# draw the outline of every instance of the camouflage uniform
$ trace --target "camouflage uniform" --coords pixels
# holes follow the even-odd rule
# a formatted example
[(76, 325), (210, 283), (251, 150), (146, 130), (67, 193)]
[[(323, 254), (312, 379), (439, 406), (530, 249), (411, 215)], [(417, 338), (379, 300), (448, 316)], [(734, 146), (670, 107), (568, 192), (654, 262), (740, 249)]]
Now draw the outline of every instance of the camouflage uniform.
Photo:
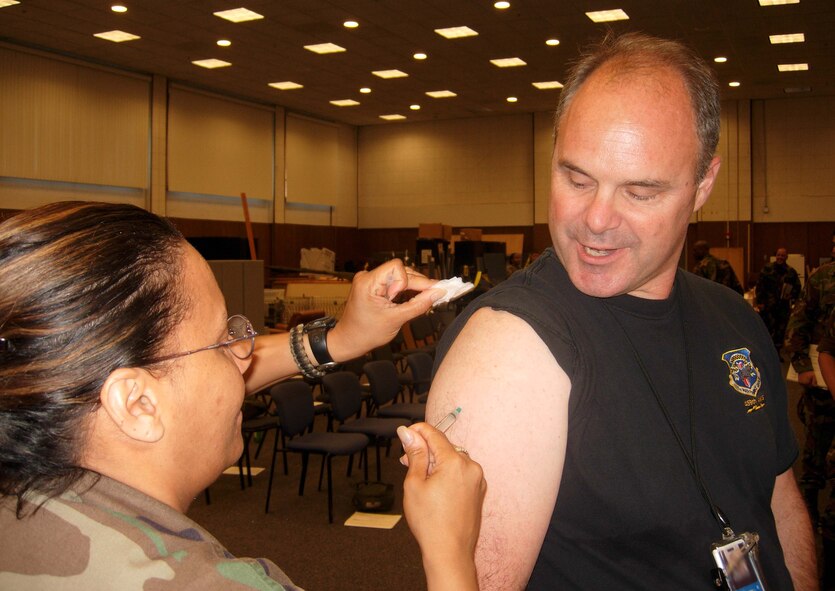
[(740, 294), (745, 293), (732, 267), (728, 261), (717, 258), (710, 254), (707, 254), (697, 263), (692, 272), (697, 275), (704, 277), (712, 281), (719, 283), (736, 291)]
[[(821, 267), (809, 276), (800, 298), (795, 305), (788, 322), (785, 349), (791, 356), (792, 366), (799, 373), (813, 370), (809, 354), (809, 344), (819, 344), (827, 323), (832, 322), (835, 315), (835, 262)], [(827, 474), (827, 453), (835, 435), (835, 402), (830, 392), (822, 387), (806, 387), (797, 409), (806, 429), (806, 438), (802, 460), (802, 471), (799, 484), (803, 491), (813, 519), (817, 517), (817, 492), (825, 487)], [(826, 539), (835, 540), (835, 499), (831, 499), (821, 523)]]
[[(154, 591), (191, 589), (203, 591), (236, 590), (299, 590), (276, 565), (265, 559), (236, 559), (210, 534), (180, 512), (122, 483), (102, 476), (98, 481), (89, 473), (77, 486), (58, 497), (51, 499), (33, 514), (28, 503), (26, 516), (19, 521), (15, 515), (16, 498), (8, 497), (0, 498), (0, 589), (36, 591), (49, 589), (82, 590), (112, 589), (122, 591)], [(43, 500), (39, 494), (29, 498), (35, 505)]]
[(760, 273), (756, 286), (756, 302), (761, 308), (760, 314), (768, 329), (776, 348), (780, 349), (784, 341), (788, 319), (791, 311), (791, 302), (797, 299), (801, 288), (800, 281), (797, 271), (785, 263), (779, 263), (775, 261), (765, 266)]

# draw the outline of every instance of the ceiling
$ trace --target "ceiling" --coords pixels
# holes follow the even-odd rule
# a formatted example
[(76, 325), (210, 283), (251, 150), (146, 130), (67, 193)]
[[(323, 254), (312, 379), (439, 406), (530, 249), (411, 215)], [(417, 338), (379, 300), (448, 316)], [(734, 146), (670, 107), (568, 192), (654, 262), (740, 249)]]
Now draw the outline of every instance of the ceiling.
[[(0, 9), (0, 40), (137, 71), (164, 75), (171, 80), (352, 125), (385, 124), (379, 115), (402, 114), (408, 122), (552, 110), (560, 91), (535, 89), (532, 82), (563, 80), (567, 64), (577, 56), (578, 48), (610, 28), (619, 31), (635, 30), (683, 40), (709, 60), (723, 54), (729, 61), (715, 65), (726, 99), (760, 99), (793, 96), (835, 95), (835, 0), (802, 0), (794, 5), (761, 7), (756, 0), (512, 0), (509, 10), (495, 9), (492, 0), (124, 0), (129, 11), (119, 15), (109, 8), (117, 0), (22, 0), (19, 4)], [(213, 12), (244, 6), (265, 18), (237, 24), (213, 16)], [(585, 11), (622, 8), (631, 19), (606, 25), (592, 23)], [(475, 30), (478, 36), (448, 41), (433, 30), (463, 25)], [(116, 29), (139, 35), (141, 39), (117, 44), (97, 38), (93, 34)], [(304, 45), (333, 42), (348, 51), (320, 56), (304, 49)], [(805, 33), (805, 43), (770, 45), (769, 34)], [(210, 70), (192, 65), (193, 60), (216, 58), (231, 62), (232, 66)], [(520, 57), (527, 66), (501, 69), (491, 64), (489, 59)], [(399, 69), (409, 77), (385, 80), (372, 75), (372, 70)], [(778, 64), (808, 62), (809, 71), (778, 72)], [(288, 80), (304, 85), (302, 89), (278, 91), (267, 83)], [(457, 97), (432, 99), (424, 92), (451, 89)], [(360, 105), (339, 108), (328, 101), (354, 98)], [(358, 29), (346, 29), (342, 23), (349, 18), (359, 23)], [(230, 48), (217, 47), (217, 39), (232, 40)], [(429, 59), (417, 61), (414, 52), (425, 52)], [(546, 46), (548, 38), (560, 39), (559, 46)], [(361, 86), (372, 88), (371, 94), (360, 94)], [(729, 81), (740, 81), (739, 88), (729, 88)], [(519, 101), (508, 103), (507, 96), (515, 96)]]

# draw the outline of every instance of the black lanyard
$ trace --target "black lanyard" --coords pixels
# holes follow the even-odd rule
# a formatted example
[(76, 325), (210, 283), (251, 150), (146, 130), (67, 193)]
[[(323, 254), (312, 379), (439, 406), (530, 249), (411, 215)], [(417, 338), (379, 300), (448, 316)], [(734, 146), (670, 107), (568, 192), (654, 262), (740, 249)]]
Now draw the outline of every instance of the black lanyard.
[(688, 394), (688, 408), (691, 452), (688, 451), (681, 436), (672, 419), (670, 414), (628, 332), (615, 313), (604, 300), (604, 306), (620, 328), (645, 379), (676, 440), (681, 451), (684, 456), (700, 492), (708, 506), (713, 517), (717, 522), (722, 530), (723, 536), (728, 534), (733, 535), (733, 531), (727, 518), (718, 506), (713, 503), (712, 498), (700, 474), (697, 459), (695, 419), (694, 405), (695, 401), (693, 381), (693, 375), (687, 326), (684, 314), (684, 282), (678, 280), (674, 296), (683, 335), (687, 372)]

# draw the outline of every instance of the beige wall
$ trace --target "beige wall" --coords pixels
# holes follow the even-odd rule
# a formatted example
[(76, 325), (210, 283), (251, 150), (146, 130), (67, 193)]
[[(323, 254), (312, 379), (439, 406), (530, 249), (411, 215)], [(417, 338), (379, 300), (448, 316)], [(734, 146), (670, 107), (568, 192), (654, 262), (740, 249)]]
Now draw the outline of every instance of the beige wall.
[[(441, 222), (456, 226), (526, 226), (546, 223), (552, 142), (552, 112), (446, 121), (390, 124), (360, 128), (301, 118), (278, 107), (255, 104), (174, 86), (162, 76), (145, 77), (0, 43), (0, 207), (16, 209), (67, 198), (131, 202), (174, 217), (242, 220), (239, 192), (247, 191), (253, 220), (369, 228), (409, 228), (421, 222)], [(723, 163), (712, 197), (698, 215), (698, 221), (790, 222), (835, 220), (835, 97), (723, 102), (722, 131), (718, 151)], [(311, 138), (288, 132), (287, 119), (307, 120), (313, 130), (325, 130)], [(297, 201), (287, 190), (315, 181), (323, 187)], [(294, 160), (305, 142), (315, 155)]]
[(420, 222), (441, 222), (455, 226), (483, 226), (532, 225), (534, 221), (533, 140), (533, 116), (525, 114), (485, 118), (362, 127), (359, 133), (359, 187), (358, 202), (359, 228), (416, 227)]
[(751, 201), (750, 178), (751, 174), (750, 105), (749, 101), (726, 101), (722, 104), (720, 136), (717, 153), (721, 160), (721, 165), (711, 196), (697, 215), (698, 221), (751, 221)]
[(754, 183), (753, 217), (756, 222), (835, 221), (835, 97), (807, 97), (754, 102), (752, 111)]
[(143, 77), (43, 53), (0, 45), (0, 202), (0, 208), (21, 209), (64, 199), (90, 199), (133, 203), (165, 215), (182, 218), (243, 221), (240, 193), (247, 193), (251, 221), (357, 226), (356, 192), (357, 148), (355, 127), (311, 120), (312, 125), (333, 131), (323, 151), (329, 155), (325, 166), (321, 158), (313, 165), (301, 168), (295, 179), (304, 185), (325, 179), (328, 192), (319, 196), (330, 205), (317, 209), (295, 208), (285, 200), (286, 141), (284, 108), (261, 105), (176, 85), (160, 76)]

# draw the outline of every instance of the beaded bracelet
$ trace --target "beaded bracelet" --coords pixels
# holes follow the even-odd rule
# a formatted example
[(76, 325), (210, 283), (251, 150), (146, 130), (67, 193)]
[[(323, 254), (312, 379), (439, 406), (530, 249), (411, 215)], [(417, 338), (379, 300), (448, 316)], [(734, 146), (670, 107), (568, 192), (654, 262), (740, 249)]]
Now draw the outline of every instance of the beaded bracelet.
[(303, 336), (305, 333), (305, 325), (300, 324), (290, 330), (290, 349), (293, 359), (303, 376), (313, 380), (320, 379), (329, 372), (337, 368), (339, 364), (335, 362), (326, 363), (318, 366), (314, 366), (307, 354), (304, 347)]

